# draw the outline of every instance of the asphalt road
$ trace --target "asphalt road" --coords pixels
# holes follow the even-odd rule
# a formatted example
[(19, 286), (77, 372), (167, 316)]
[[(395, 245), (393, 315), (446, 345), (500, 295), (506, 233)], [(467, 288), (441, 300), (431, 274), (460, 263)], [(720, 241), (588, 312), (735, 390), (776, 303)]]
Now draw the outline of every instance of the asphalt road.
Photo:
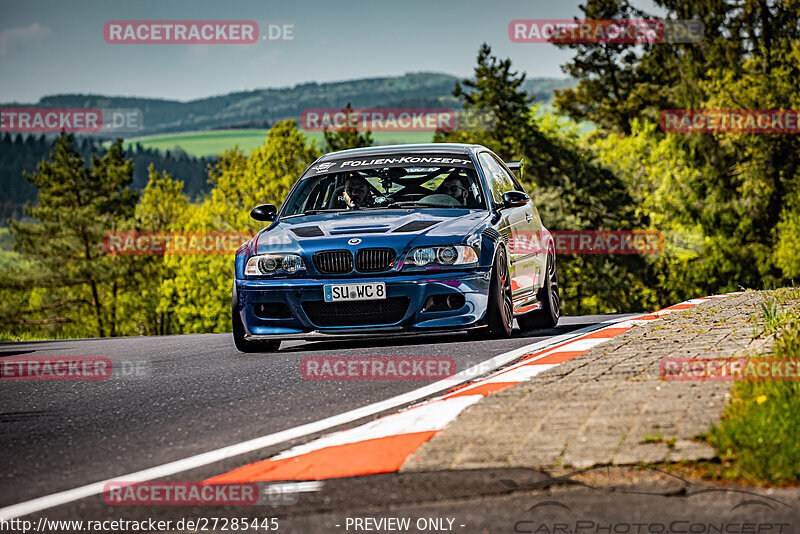
[[(303, 356), (452, 356), (459, 371), (492, 357), (556, 335), (606, 320), (614, 316), (563, 318), (558, 329), (527, 334), (516, 331), (512, 339), (475, 341), (461, 334), (353, 341), (285, 342), (278, 354), (240, 354), (233, 346), (230, 334), (55, 341), (0, 344), (0, 356), (100, 356), (109, 358), (115, 370), (127, 369), (129, 374), (98, 381), (0, 381), (0, 461), (3, 467), (0, 483), (0, 507), (158, 465), (335, 415), (427, 385), (428, 381), (400, 380), (358, 380), (344, 381), (304, 380), (299, 369)], [(210, 466), (188, 479), (220, 473), (266, 455), (265, 450), (256, 455), (244, 456)]]

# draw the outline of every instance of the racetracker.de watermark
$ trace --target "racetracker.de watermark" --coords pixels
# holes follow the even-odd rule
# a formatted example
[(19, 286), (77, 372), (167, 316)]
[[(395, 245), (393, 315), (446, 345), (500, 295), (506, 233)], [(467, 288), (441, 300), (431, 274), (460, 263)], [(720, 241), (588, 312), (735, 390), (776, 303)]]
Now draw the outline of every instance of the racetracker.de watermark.
[(122, 481), (112, 481), (104, 485), (103, 497), (106, 503), (112, 505), (253, 505), (259, 503), (259, 489), (257, 483), (208, 484), (201, 482), (145, 482), (137, 483)]
[(667, 133), (790, 133), (795, 134), (800, 133), (799, 110), (763, 110), (743, 109), (733, 110), (727, 109), (705, 110), (689, 109), (691, 110), (663, 110), (660, 115), (660, 128)]
[(252, 21), (132, 21), (115, 20), (104, 23), (103, 35), (106, 42), (110, 44), (137, 44), (144, 43), (175, 44), (251, 44), (257, 42), (259, 36), (257, 23)]
[(158, 20), (113, 20), (105, 23), (103, 27), (103, 37), (108, 44), (253, 44), (259, 41), (294, 41), (296, 33), (295, 23), (277, 22), (262, 22), (260, 26), (258, 22), (252, 20), (238, 21), (208, 20), (204, 21), (192, 20), (174, 20), (170, 21)]
[(704, 28), (700, 20), (619, 19), (596, 20), (592, 19), (575, 20), (563, 19), (515, 19), (510, 22), (508, 28), (509, 39), (514, 43), (591, 44), (617, 44), (668, 43), (696, 43), (702, 41)]
[(793, 381), (800, 380), (800, 360), (771, 358), (675, 358), (663, 358), (660, 363), (660, 375), (663, 380), (670, 381)]
[(104, 235), (103, 248), (108, 255), (217, 255), (234, 254), (239, 247), (251, 238), (251, 234), (232, 232), (110, 232)]
[(5, 380), (106, 380), (112, 376), (112, 363), (110, 359), (105, 357), (5, 357), (0, 360), (0, 379)]
[(112, 108), (108, 109), (92, 108), (2, 108), (0, 112), (0, 132), (19, 133), (59, 133), (63, 131), (73, 133), (102, 133), (133, 132), (142, 130), (144, 126), (143, 112), (135, 108)]
[(301, 114), (301, 129), (308, 132), (321, 132), (325, 130), (351, 129), (368, 130), (375, 132), (419, 131), (417, 132), (454, 131), (456, 127), (456, 111), (451, 109), (410, 109), (406, 108), (390, 109), (371, 109), (367, 108), (346, 110), (326, 108), (304, 109)]
[(452, 357), (329, 357), (322, 357), (304, 357), (301, 361), (301, 373), (303, 378), (307, 380), (437, 380), (447, 378), (457, 373), (455, 361)]
[(70, 356), (62, 357), (3, 357), (0, 361), (0, 379), (5, 380), (105, 380), (110, 378), (119, 379), (142, 379), (151, 377), (151, 363), (145, 360), (119, 360), (114, 363), (108, 358), (95, 356), (87, 357)]
[(547, 250), (549, 239), (552, 239), (557, 254), (657, 254), (662, 252), (664, 248), (664, 238), (661, 232), (652, 230), (551, 230), (548, 237), (547, 233), (536, 231), (524, 232), (516, 232), (510, 237), (508, 242), (509, 250), (512, 254), (540, 254)]
[(492, 128), (495, 122), (494, 112), (481, 110), (470, 111), (450, 109), (381, 108), (338, 109), (332, 108), (314, 108), (302, 110), (301, 114), (300, 127), (303, 131), (312, 132), (354, 130), (377, 132), (427, 132), (486, 131)]
[(663, 41), (664, 27), (661, 21), (652, 19), (567, 20), (545, 19), (515, 19), (509, 24), (508, 33), (512, 42), (519, 43), (555, 43), (559, 44), (578, 43), (613, 43), (618, 44), (641, 43), (653, 43)]

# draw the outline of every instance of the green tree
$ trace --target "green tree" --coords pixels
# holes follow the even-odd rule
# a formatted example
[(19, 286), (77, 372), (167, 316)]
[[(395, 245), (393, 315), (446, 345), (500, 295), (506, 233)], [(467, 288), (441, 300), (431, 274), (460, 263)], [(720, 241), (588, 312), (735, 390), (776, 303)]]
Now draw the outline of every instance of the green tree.
[[(557, 46), (574, 50), (576, 56), (561, 67), (563, 71), (579, 81), (577, 86), (555, 91), (555, 104), (559, 110), (567, 114), (577, 121), (591, 120), (613, 130), (630, 133), (629, 121), (634, 117), (640, 116), (641, 99), (635, 97), (636, 89), (649, 80), (634, 68), (638, 63), (641, 55), (640, 49), (650, 49), (653, 45), (646, 42), (637, 47), (626, 44), (601, 43), (570, 43)], [(580, 7), (586, 19), (593, 20), (628, 19), (641, 17), (642, 13), (632, 8), (627, 0), (591, 0)], [(650, 90), (658, 91), (660, 87), (659, 81), (653, 78)]]
[(501, 60), (491, 54), (491, 48), (484, 42), (478, 52), (474, 79), (465, 79), (456, 83), (453, 93), (454, 97), (462, 99), (464, 111), (469, 115), (484, 115), (491, 118), (490, 127), (485, 131), (436, 132), (434, 142), (474, 142), (482, 144), (492, 149), (503, 157), (521, 156), (529, 142), (529, 123), (531, 115), (531, 99), (522, 88), (526, 75), (512, 70), (510, 58)]
[[(217, 166), (210, 174), (210, 180), (214, 188), (201, 204), (188, 210), (183, 229), (187, 231), (207, 231), (236, 232), (253, 235), (263, 227), (263, 223), (251, 219), (248, 214), (255, 205), (267, 203), (280, 204), (304, 170), (320, 156), (320, 151), (299, 132), (293, 120), (279, 122), (270, 130), (266, 143), (246, 156), (238, 147), (223, 154)], [(183, 333), (230, 332), (230, 303), (234, 259), (229, 255), (209, 256), (170, 256), (166, 258), (167, 265), (176, 272), (174, 278), (163, 281), (162, 296), (175, 303), (173, 311)]]
[(114, 298), (120, 289), (120, 274), (124, 267), (119, 258), (108, 256), (103, 249), (103, 238), (106, 233), (117, 229), (132, 214), (137, 194), (128, 188), (132, 180), (132, 165), (125, 157), (121, 139), (111, 145), (107, 153), (100, 158), (94, 155), (88, 168), (76, 149), (74, 135), (62, 134), (58, 139), (49, 158), (40, 163), (36, 172), (25, 177), (38, 188), (38, 205), (26, 208), (26, 214), (38, 221), (33, 223), (11, 222), (15, 250), (35, 265), (25, 283), (28, 288), (42, 288), (29, 302), (29, 308), (21, 310), (21, 325), (26, 323), (25, 315), (43, 315), (42, 319), (33, 319), (31, 324), (54, 324), (72, 322), (96, 336), (116, 335), (117, 317)]
[[(720, 150), (734, 163), (719, 171), (720, 181), (704, 185), (708, 196), (715, 201), (702, 214), (703, 219), (712, 221), (717, 242), (729, 260), (719, 266), (740, 284), (749, 287), (768, 287), (783, 283), (780, 265), (787, 265), (782, 261), (776, 265), (776, 246), (785, 248), (786, 224), (792, 220), (791, 212), (796, 209), (796, 193), (800, 188), (800, 139), (799, 135), (730, 132), (714, 136)], [(800, 75), (800, 43), (795, 32), (780, 32), (773, 18), (783, 18), (771, 12), (760, 28), (774, 33), (760, 45), (760, 51), (743, 60), (736, 73), (720, 67), (710, 70), (709, 79), (701, 85), (708, 95), (706, 106), (712, 109), (800, 109), (800, 89), (794, 80)], [(800, 17), (800, 3), (795, 14)], [(785, 275), (791, 276), (791, 268)]]
[(587, 136), (582, 142), (595, 154), (597, 164), (604, 166), (626, 183), (635, 207), (637, 218), (649, 221), (649, 228), (662, 233), (664, 246), (662, 254), (646, 258), (657, 279), (650, 281), (660, 304), (675, 303), (705, 292), (707, 269), (704, 264), (704, 252), (711, 240), (694, 216), (706, 202), (695, 193), (698, 183), (703, 180), (702, 173), (694, 167), (692, 159), (685, 151), (679, 137), (659, 135), (656, 124), (632, 119), (631, 134), (626, 136), (620, 133)]
[(349, 149), (367, 147), (372, 146), (374, 142), (370, 129), (363, 134), (359, 132), (357, 126), (350, 126), (351, 122), (357, 122), (357, 115), (352, 110), (351, 104), (349, 101), (342, 111), (345, 113), (346, 120), (345, 125), (334, 132), (330, 132), (326, 126), (323, 132), (326, 149), (326, 152), (331, 152)]
[[(665, 202), (651, 205), (650, 215), (668, 230), (675, 220), (703, 241), (701, 257), (686, 261), (672, 257), (658, 275), (661, 294), (675, 294), (690, 286), (697, 292), (722, 292), (744, 287), (767, 287), (787, 282), (784, 276), (791, 276), (789, 233), (793, 218), (789, 193), (800, 186), (800, 145), (795, 134), (713, 133), (665, 134), (654, 129), (634, 131), (633, 124), (656, 123), (661, 109), (796, 109), (800, 103), (800, 90), (794, 80), (799, 75), (800, 3), (750, 0), (735, 4), (719, 0), (659, 0), (655, 4), (666, 11), (666, 19), (698, 19), (705, 27), (700, 43), (658, 43), (621, 51), (618, 45), (566, 45), (576, 50), (576, 56), (565, 68), (580, 80), (577, 88), (558, 93), (557, 106), (576, 119), (590, 119), (598, 125), (597, 136), (619, 133), (639, 138), (629, 144), (618, 137), (610, 136), (619, 146), (616, 151), (597, 145), (609, 167), (620, 169), (609, 157), (629, 168), (622, 175), (634, 191), (642, 182), (641, 173), (631, 171), (634, 160), (648, 173), (660, 167), (652, 160), (653, 147), (669, 148), (669, 160), (679, 160), (688, 171), (679, 176), (669, 172), (654, 173), (649, 183)], [(582, 8), (587, 18), (607, 18), (624, 15), (632, 9), (626, 4), (615, 5), (607, 0), (589, 0)], [(605, 54), (617, 51), (627, 59)]]
[[(174, 316), (173, 308), (177, 303), (172, 295), (165, 294), (163, 287), (166, 280), (171, 280), (176, 274), (175, 266), (167, 261), (167, 256), (155, 255), (133, 255), (124, 257), (126, 265), (126, 279), (129, 283), (129, 289), (117, 299), (122, 319), (120, 327), (122, 335), (167, 335), (180, 333)], [(163, 234), (179, 230), (189, 209), (189, 202), (183, 191), (183, 181), (175, 180), (166, 172), (159, 173), (151, 163), (149, 170), (149, 181), (142, 193), (130, 225), (130, 229), (140, 232)]]
[(800, 193), (796, 192), (800, 189), (798, 186), (790, 200), (782, 211), (780, 220), (776, 227), (776, 234), (777, 242), (775, 252), (775, 262), (778, 268), (782, 269), (784, 276), (793, 280), (800, 280)]
[[(479, 50), (474, 80), (465, 80), (455, 88), (454, 94), (463, 97), (465, 110), (471, 113), (488, 110), (496, 116), (494, 127), (482, 132), (437, 133), (435, 140), (442, 142), (459, 142), (483, 144), (505, 159), (525, 159), (524, 181), (527, 191), (532, 194), (546, 226), (553, 230), (619, 230), (640, 228), (648, 223), (645, 218), (637, 215), (625, 183), (611, 171), (593, 161), (595, 155), (581, 143), (576, 125), (547, 114), (539, 116), (521, 87), (525, 75), (512, 71), (510, 59), (500, 60), (492, 55), (489, 47), (484, 44)], [(562, 255), (558, 260), (566, 313), (598, 313), (646, 309), (652, 305), (653, 294), (648, 288), (649, 281), (646, 260), (636, 256)]]

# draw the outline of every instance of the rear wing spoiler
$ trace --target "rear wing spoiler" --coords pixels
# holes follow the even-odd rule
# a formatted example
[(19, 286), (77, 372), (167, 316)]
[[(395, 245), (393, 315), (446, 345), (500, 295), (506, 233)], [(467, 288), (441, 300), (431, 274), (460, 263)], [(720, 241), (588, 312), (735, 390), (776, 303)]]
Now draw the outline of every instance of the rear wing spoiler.
[(511, 171), (517, 172), (519, 179), (522, 179), (524, 170), (524, 160), (520, 159), (522, 160), (517, 161), (505, 162), (505, 163)]

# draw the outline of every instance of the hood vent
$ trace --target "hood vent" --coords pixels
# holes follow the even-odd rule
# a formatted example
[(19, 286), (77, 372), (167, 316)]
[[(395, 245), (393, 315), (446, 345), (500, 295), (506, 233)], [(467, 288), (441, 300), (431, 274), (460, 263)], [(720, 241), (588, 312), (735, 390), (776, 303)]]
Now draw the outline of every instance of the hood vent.
[(343, 235), (356, 234), (379, 233), (385, 233), (387, 229), (383, 228), (353, 228), (351, 229), (339, 229), (331, 230), (330, 233), (332, 235)]
[(297, 236), (302, 237), (317, 237), (324, 236), (323, 231), (319, 227), (315, 226), (308, 227), (294, 228), (292, 230)]
[(393, 231), (393, 233), (410, 232), (417, 232), (425, 229), (438, 223), (440, 221), (411, 221), (398, 228)]

